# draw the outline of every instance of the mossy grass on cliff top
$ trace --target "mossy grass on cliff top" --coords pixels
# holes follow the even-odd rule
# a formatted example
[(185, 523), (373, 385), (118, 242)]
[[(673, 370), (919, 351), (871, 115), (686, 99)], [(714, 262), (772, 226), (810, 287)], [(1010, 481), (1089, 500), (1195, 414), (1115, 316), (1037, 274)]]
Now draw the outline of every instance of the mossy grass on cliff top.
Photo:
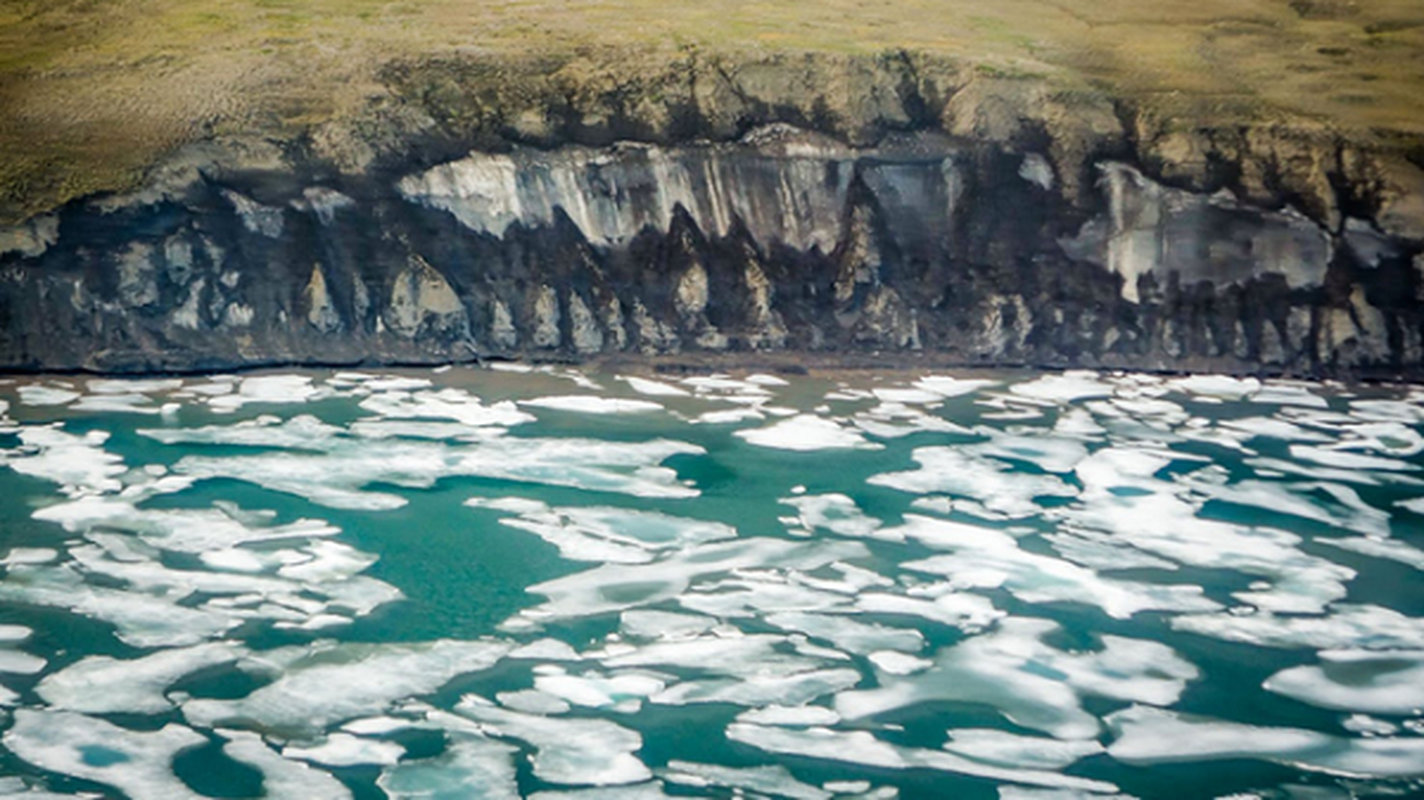
[(819, 0), (799, 3), (726, 0), (0, 0), (0, 222), (11, 222), (82, 195), (131, 187), (164, 154), (185, 143), (222, 134), (258, 135), (281, 140), (343, 115), (388, 90), (381, 77), (392, 62), (467, 56), (525, 58), (542, 53), (697, 50), (734, 57), (740, 53), (868, 54), (903, 49), (959, 62), (987, 76), (1046, 80), (1061, 87), (1089, 87), (1173, 114), (1217, 113), (1226, 122), (1281, 115), (1314, 120), (1348, 136), (1375, 133), (1424, 137), (1424, 5), (1415, 0), (1198, 0), (1192, 3), (1130, 0)]

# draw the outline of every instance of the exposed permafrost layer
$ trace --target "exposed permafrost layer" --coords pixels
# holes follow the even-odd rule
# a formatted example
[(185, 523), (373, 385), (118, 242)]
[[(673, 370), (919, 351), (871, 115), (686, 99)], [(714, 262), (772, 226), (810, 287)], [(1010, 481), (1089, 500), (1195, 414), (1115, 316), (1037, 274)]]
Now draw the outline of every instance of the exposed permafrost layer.
[(1106, 159), (1087, 165), (1097, 180), (1085, 192), (1046, 155), (1029, 147), (954, 139), (935, 133), (893, 134), (864, 149), (780, 124), (755, 130), (738, 142), (483, 152), (404, 174), (334, 179), (314, 169), (207, 178), (200, 169), (142, 195), (67, 208), (46, 238), (0, 255), (0, 366), (112, 370), (204, 369), (277, 362), (431, 361), (520, 356), (580, 358), (624, 352), (654, 354), (733, 351), (919, 352), (941, 362), (1419, 376), (1424, 359), (1420, 269), (1423, 244), (1364, 219), (1317, 220), (1288, 204), (1259, 208), (1224, 189), (1211, 195), (1163, 185), (1128, 163)]
[(739, 144), (674, 147), (629, 144), (606, 150), (572, 147), (550, 152), (523, 149), (508, 155), (479, 153), (403, 179), (397, 188), (408, 199), (450, 212), (471, 229), (501, 236), (516, 222), (528, 227), (549, 226), (562, 211), (590, 243), (605, 246), (626, 245), (645, 228), (667, 232), (680, 205), (703, 234), (721, 237), (731, 234), (739, 221), (759, 243), (778, 242), (799, 250), (832, 251), (843, 238), (853, 178), (859, 177), (896, 222), (918, 222), (930, 234), (945, 234), (962, 191), (961, 168), (954, 162), (958, 150), (942, 140), (907, 140), (897, 149), (861, 151), (781, 125), (755, 131)]

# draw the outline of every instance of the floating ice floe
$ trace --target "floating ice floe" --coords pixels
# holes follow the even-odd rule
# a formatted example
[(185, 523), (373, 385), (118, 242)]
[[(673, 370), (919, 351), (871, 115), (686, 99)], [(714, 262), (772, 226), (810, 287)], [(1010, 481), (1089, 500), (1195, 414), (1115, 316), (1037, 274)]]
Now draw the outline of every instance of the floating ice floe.
[(286, 405), (307, 403), (330, 395), (329, 391), (315, 386), (310, 376), (287, 374), (283, 375), (268, 375), (247, 377), (241, 380), (235, 393), (216, 394), (209, 399), (209, 406), (216, 412), (234, 412), (245, 406), (255, 404), (277, 404)]
[(172, 771), (173, 757), (181, 751), (207, 743), (205, 737), (181, 725), (170, 723), (158, 730), (143, 732), (126, 729), (97, 718), (67, 711), (19, 709), (14, 712), (14, 724), (3, 736), (4, 746), (19, 758), (45, 770), (112, 786), (132, 798), (161, 798), (165, 800), (185, 800), (202, 797), (186, 786)]
[(45, 677), (36, 687), (36, 692), (53, 708), (93, 714), (129, 713), (134, 714), (159, 714), (172, 710), (175, 705), (164, 695), (168, 689), (184, 677), (205, 669), (235, 662), (247, 653), (246, 648), (226, 642), (214, 642), (183, 648), (167, 649), (134, 659), (122, 660), (106, 656), (89, 656)]
[(1105, 782), (1065, 775), (1050, 771), (1000, 767), (947, 752), (896, 745), (879, 739), (864, 731), (838, 731), (821, 727), (792, 729), (733, 722), (726, 730), (729, 739), (770, 753), (792, 755), (888, 769), (929, 769), (981, 777), (996, 781), (1104, 792), (1116, 791), (1116, 786)]
[(625, 637), (648, 640), (665, 639), (694, 638), (712, 629), (718, 622), (715, 618), (698, 615), (643, 609), (632, 609), (621, 613), (619, 630)]
[(672, 456), (705, 452), (700, 446), (665, 440), (625, 443), (581, 439), (497, 438), (472, 444), (364, 438), (313, 420), (297, 425), (295, 419), (279, 426), (145, 430), (139, 433), (166, 443), (240, 444), (287, 448), (282, 451), (222, 457), (187, 455), (174, 466), (175, 472), (196, 480), (227, 478), (248, 481), (272, 490), (294, 494), (329, 507), (368, 510), (399, 508), (408, 502), (399, 495), (365, 489), (374, 482), (409, 488), (429, 488), (442, 478), (461, 476), (523, 481), (651, 497), (691, 497), (699, 493), (678, 481), (675, 471), (658, 465)]
[(821, 706), (808, 705), (794, 706), (771, 705), (747, 710), (737, 716), (737, 721), (752, 724), (799, 727), (814, 726), (829, 726), (838, 724), (842, 719), (834, 710)]
[(988, 597), (958, 590), (950, 584), (923, 584), (909, 591), (914, 597), (877, 591), (859, 593), (855, 599), (855, 609), (861, 613), (915, 617), (971, 633), (979, 632), (1007, 614), (997, 609)]
[(172, 404), (155, 405), (151, 397), (141, 394), (99, 394), (83, 396), (70, 407), (71, 410), (81, 412), (115, 414), (139, 414), (143, 415), (172, 414), (182, 405)]
[(474, 427), (499, 426), (512, 426), (534, 421), (535, 417), (519, 410), (513, 401), (501, 401), (486, 406), (479, 398), (454, 388), (448, 388), (438, 391), (390, 391), (374, 394), (362, 400), (359, 405), (362, 409), (388, 419), (420, 419), (451, 420)]
[[(535, 690), (521, 690), (496, 693), (495, 699), (502, 706), (511, 710), (526, 713), (542, 715), (556, 715), (568, 713), (572, 708), (570, 703), (560, 698), (544, 692)], [(640, 701), (635, 701), (637, 707), (641, 707)]]
[(241, 519), (241, 511), (234, 508), (184, 509), (139, 509), (131, 502), (109, 495), (87, 497), (42, 508), (33, 515), (35, 519), (58, 523), (70, 532), (81, 533), (96, 529), (131, 533), (150, 545), (169, 551), (199, 554), (260, 542), (295, 542), (338, 534), (341, 530), (321, 520), (301, 519), (285, 525), (251, 525), (251, 518)]
[(72, 497), (122, 490), (123, 485), (119, 479), (127, 470), (122, 458), (106, 451), (103, 445), (110, 439), (107, 432), (95, 430), (80, 435), (67, 432), (57, 426), (24, 426), (19, 433), (20, 442), (33, 452), (20, 455), (7, 454), (0, 462), (6, 464), (15, 472), (59, 484), (63, 493)]
[(640, 706), (641, 700), (660, 693), (666, 686), (665, 680), (647, 673), (629, 672), (606, 676), (592, 671), (579, 674), (571, 674), (558, 667), (546, 667), (538, 670), (534, 682), (535, 689), (570, 704), (588, 708), (607, 708), (634, 711)]
[(766, 414), (754, 407), (743, 407), (731, 409), (708, 411), (701, 414), (691, 420), (692, 424), (708, 424), (713, 425), (734, 424), (746, 421), (758, 421), (766, 419)]
[(1081, 400), (1099, 397), (1108, 397), (1113, 395), (1114, 387), (1110, 384), (1101, 381), (1099, 373), (1087, 371), (1071, 371), (1060, 374), (1050, 374), (1031, 381), (1012, 384), (1008, 389), (1012, 394), (1018, 397), (1052, 405), (1064, 405)]
[(1337, 448), (1329, 448), (1296, 444), (1290, 446), (1290, 454), (1294, 459), (1321, 464), (1336, 469), (1373, 470), (1409, 472), (1419, 470), (1418, 466), (1400, 459), (1366, 455)]
[(520, 401), (520, 405), (551, 410), (590, 414), (639, 414), (666, 410), (662, 404), (650, 401), (621, 398), (611, 398), (592, 395), (555, 395)]
[(1326, 399), (1312, 392), (1310, 386), (1306, 384), (1278, 381), (1266, 381), (1261, 388), (1246, 399), (1253, 403), (1326, 409), (1329, 405)]
[(842, 426), (833, 420), (810, 414), (799, 414), (766, 427), (739, 431), (734, 434), (753, 445), (775, 449), (805, 452), (841, 449), (880, 449), (882, 445), (868, 442), (860, 433)]
[(664, 768), (657, 771), (659, 776), (669, 783), (697, 788), (715, 787), (729, 789), (739, 792), (751, 792), (791, 800), (830, 800), (832, 794), (824, 789), (799, 781), (783, 766), (778, 765), (736, 768), (710, 764), (673, 760)]
[(819, 495), (803, 495), (780, 499), (781, 503), (794, 507), (798, 510), (800, 523), (809, 529), (828, 531), (839, 535), (860, 538), (875, 536), (882, 526), (881, 521), (865, 515), (852, 498), (839, 493)]
[(778, 567), (808, 570), (841, 560), (862, 557), (868, 552), (858, 542), (795, 542), (757, 537), (710, 543), (680, 550), (649, 564), (606, 564), (528, 587), (527, 592), (547, 596), (547, 602), (519, 613), (527, 619), (539, 621), (578, 618), (618, 612), (680, 598), (695, 578), (754, 567)]
[[(1272, 611), (1310, 613), (1322, 611), (1326, 604), (1346, 596), (1345, 582), (1354, 577), (1354, 570), (1300, 551), (1300, 536), (1277, 529), (1250, 527), (1199, 517), (1193, 500), (1144, 479), (1127, 484), (1137, 491), (1126, 494), (1085, 488), (1085, 495), (1091, 502), (1051, 510), (1050, 517), (1067, 522), (1078, 535), (1092, 539), (1094, 531), (1148, 553), (1192, 566), (1235, 571), (1260, 576), (1270, 581), (1267, 585), (1232, 593), (1241, 602)], [(1199, 482), (1192, 485), (1195, 489), (1231, 497), (1254, 504), (1281, 498), (1268, 484), (1236, 490)]]
[(25, 384), (18, 388), (19, 399), (23, 405), (37, 407), (66, 405), (76, 400), (81, 396), (80, 392), (62, 386), (39, 384)]
[(445, 752), (433, 758), (405, 761), (385, 769), (376, 783), (393, 800), (427, 800), (434, 798), (449, 800), (478, 797), (482, 800), (521, 800), (513, 757), (517, 751), (515, 747), (475, 733), (454, 732), (447, 734), (449, 740)]
[(1391, 736), (1399, 733), (1399, 726), (1385, 720), (1362, 714), (1353, 714), (1341, 721), (1341, 727), (1349, 731), (1366, 736)]
[(929, 375), (915, 381), (913, 385), (917, 389), (934, 394), (941, 398), (949, 398), (972, 394), (988, 387), (999, 385), (998, 381), (982, 379), (963, 379), (946, 376)]
[(1424, 650), (1329, 650), (1318, 653), (1320, 664), (1295, 667), (1275, 673), (1263, 685), (1268, 690), (1316, 706), (1346, 711), (1408, 716), (1424, 713)]
[(1214, 614), (1190, 614), (1173, 617), (1169, 623), (1174, 629), (1264, 647), (1328, 649), (1424, 649), (1424, 618), (1410, 617), (1391, 609), (1375, 605), (1335, 603), (1326, 613), (1308, 616), (1280, 615), (1264, 612), (1246, 615), (1224, 613)]
[(731, 400), (735, 402), (762, 402), (773, 394), (763, 384), (749, 380), (738, 380), (728, 375), (718, 374), (709, 376), (695, 376), (682, 379), (681, 384), (692, 388), (696, 395), (719, 399)]
[(856, 413), (852, 418), (853, 424), (864, 433), (878, 438), (891, 439), (926, 432), (945, 433), (965, 435), (970, 434), (971, 430), (942, 418), (901, 403), (883, 402), (872, 408)]
[(785, 675), (740, 676), (736, 678), (710, 678), (683, 681), (650, 698), (651, 702), (662, 705), (689, 705), (705, 703), (714, 703), (756, 707), (771, 705), (791, 706), (809, 703), (851, 688), (861, 682), (862, 676), (858, 670), (847, 668), (808, 670)]
[(1098, 719), (1082, 708), (1081, 695), (1092, 695), (1126, 701), (1166, 705), (1176, 702), (1188, 682), (1199, 677), (1198, 669), (1161, 643), (1103, 635), (1101, 652), (1068, 653), (1045, 644), (1042, 638), (1061, 629), (1055, 623), (1040, 619), (1010, 618), (1001, 621), (995, 631), (972, 637), (957, 645), (939, 650), (930, 669), (906, 677), (882, 674), (880, 688), (842, 693), (836, 697), (835, 710), (848, 720), (863, 719), (921, 703), (940, 701), (982, 704), (995, 708), (1014, 724), (1066, 740), (1095, 738), (1099, 732)]
[(885, 650), (869, 653), (867, 659), (879, 672), (889, 675), (910, 675), (932, 667), (935, 662), (901, 652)]
[(562, 791), (540, 791), (529, 796), (528, 800), (675, 800), (675, 796), (665, 794), (663, 782), (651, 781), (632, 786), (622, 786), (578, 789)]
[(1228, 400), (1240, 400), (1261, 390), (1262, 385), (1260, 380), (1255, 378), (1237, 378), (1225, 375), (1198, 374), (1166, 381), (1166, 387), (1180, 392)]
[(264, 793), (269, 797), (279, 798), (288, 797), (306, 800), (349, 800), (352, 796), (350, 790), (331, 774), (298, 761), (290, 760), (269, 748), (258, 734), (244, 731), (219, 730), (219, 735), (228, 740), (223, 746), (223, 753), (235, 761), (257, 769), (262, 774)]
[(405, 755), (406, 749), (399, 744), (356, 736), (341, 731), (327, 735), (319, 744), (303, 747), (288, 745), (282, 749), (282, 757), (337, 767), (364, 765), (374, 765), (387, 766), (396, 764)]
[(104, 378), (85, 381), (88, 391), (97, 394), (109, 395), (152, 394), (165, 394), (183, 388), (183, 380), (174, 378), (126, 378), (112, 379)]
[(228, 700), (196, 699), (185, 702), (181, 711), (190, 722), (208, 727), (219, 725), (255, 725), (268, 732), (296, 734), (321, 732), (333, 723), (381, 713), (395, 701), (433, 692), (457, 675), (485, 670), (509, 651), (510, 645), (494, 641), (439, 641), (415, 644), (324, 644), (251, 655), (238, 664), (245, 669), (274, 673), (275, 680), (242, 698)]
[(1271, 761), (1306, 770), (1348, 776), (1404, 777), (1424, 774), (1424, 737), (1347, 739), (1311, 730), (1261, 726), (1190, 717), (1168, 710), (1136, 706), (1109, 715), (1105, 720), (1116, 738), (1108, 749), (1109, 756), (1129, 764), (1141, 765), (1249, 758)]
[(455, 713), (484, 724), (495, 735), (527, 742), (535, 751), (530, 760), (535, 775), (544, 781), (561, 784), (606, 786), (637, 783), (651, 778), (653, 773), (634, 755), (643, 745), (642, 737), (637, 732), (603, 719), (569, 718), (551, 718), (501, 709), (480, 698), (466, 695), (455, 708)]
[(999, 530), (906, 514), (906, 524), (899, 529), (905, 537), (920, 541), (932, 549), (953, 551), (953, 555), (938, 555), (901, 564), (905, 569), (948, 577), (954, 588), (1003, 588), (1028, 603), (1075, 602), (1096, 606), (1115, 618), (1127, 618), (1145, 610), (1198, 611), (1219, 608), (1218, 604), (1206, 598), (1199, 586), (1159, 584), (1104, 578), (1086, 568), (1062, 560), (1023, 549), (1013, 537)]
[(473, 498), (464, 505), (518, 513), (518, 517), (501, 519), (504, 525), (534, 533), (558, 548), (563, 557), (572, 560), (624, 563), (645, 563), (653, 560), (658, 552), (736, 537), (736, 530), (725, 524), (678, 517), (657, 512), (629, 510), (610, 507), (550, 507), (540, 503), (510, 502)]
[(676, 386), (658, 381), (632, 376), (619, 376), (619, 380), (626, 382), (635, 392), (648, 396), (671, 397), (691, 397), (691, 392)]
[(909, 405), (938, 405), (944, 400), (944, 396), (936, 392), (921, 388), (889, 387), (878, 387), (871, 390), (872, 395), (883, 404), (902, 406)]
[(1050, 770), (1063, 769), (1084, 758), (1104, 752), (1104, 747), (1093, 739), (1063, 740), (1021, 735), (994, 729), (950, 729), (948, 733), (949, 739), (944, 746), (944, 750), (983, 762), (1008, 767)]
[(1078, 490), (1053, 475), (1023, 473), (1001, 461), (973, 454), (956, 447), (920, 447), (913, 450), (912, 457), (920, 466), (917, 470), (882, 474), (871, 477), (867, 483), (916, 494), (945, 493), (976, 500), (992, 511), (1015, 517), (1036, 516), (1042, 509), (1035, 499), (1041, 497), (1074, 497)]
[(114, 624), (119, 640), (136, 647), (167, 647), (193, 645), (230, 631), (243, 622), (239, 617), (205, 608), (192, 608), (178, 605), (174, 599), (121, 589), (90, 585), (73, 565), (66, 564), (57, 567), (25, 565), (10, 569), (6, 580), (0, 583), (0, 600), (67, 609), (77, 614)]
[(1325, 545), (1373, 557), (1395, 561), (1424, 572), (1424, 551), (1399, 540), (1374, 537), (1344, 537), (1342, 538), (1317, 538), (1312, 540), (1317, 544)]
[(876, 651), (891, 650), (914, 654), (924, 647), (924, 636), (917, 630), (884, 626), (835, 615), (809, 613), (800, 611), (785, 611), (765, 615), (764, 622), (783, 630), (802, 632), (813, 638), (829, 642), (838, 649), (854, 654), (867, 655)]

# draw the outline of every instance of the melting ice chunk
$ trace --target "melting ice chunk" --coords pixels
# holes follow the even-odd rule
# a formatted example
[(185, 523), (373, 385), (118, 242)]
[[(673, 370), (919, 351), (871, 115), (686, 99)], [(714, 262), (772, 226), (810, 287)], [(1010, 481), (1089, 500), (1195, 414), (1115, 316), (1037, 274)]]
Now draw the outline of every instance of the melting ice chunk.
[(520, 401), (521, 405), (552, 410), (590, 414), (637, 414), (655, 412), (665, 410), (663, 405), (651, 401), (619, 398), (610, 398), (591, 395), (556, 395)]
[(744, 723), (732, 723), (726, 731), (729, 739), (772, 753), (793, 755), (889, 769), (925, 768), (976, 776), (998, 781), (1103, 792), (1115, 791), (1116, 787), (1109, 783), (1060, 774), (1049, 771), (1000, 767), (947, 752), (901, 746), (880, 740), (865, 731), (842, 732), (824, 728), (793, 729), (769, 727)]
[(1107, 753), (1114, 758), (1133, 765), (1188, 762), (1235, 758), (1257, 758), (1308, 770), (1355, 777), (1398, 777), (1424, 774), (1424, 738), (1346, 739), (1311, 730), (1257, 726), (1206, 719), (1195, 719), (1167, 710), (1136, 706), (1111, 714), (1105, 719), (1116, 737)]
[(1005, 588), (1026, 602), (1080, 602), (1094, 605), (1115, 618), (1127, 618), (1145, 610), (1156, 609), (1185, 611), (1215, 609), (1218, 605), (1202, 596), (1201, 587), (1160, 585), (1103, 578), (1090, 570), (1068, 562), (1024, 550), (1013, 537), (999, 530), (906, 514), (902, 531), (906, 537), (919, 540), (932, 549), (953, 551), (953, 555), (942, 555), (903, 563), (907, 569), (947, 576), (955, 588)]
[(856, 431), (843, 427), (832, 420), (810, 414), (799, 414), (766, 427), (739, 431), (733, 434), (754, 445), (776, 449), (805, 452), (835, 449), (881, 449), (881, 445), (869, 442)]
[(351, 792), (345, 785), (328, 773), (297, 761), (288, 760), (267, 746), (259, 735), (251, 732), (222, 730), (218, 733), (229, 741), (223, 746), (223, 752), (232, 759), (256, 768), (262, 773), (264, 790), (268, 797), (299, 797), (305, 800), (350, 800)]
[(652, 774), (633, 753), (642, 748), (642, 735), (607, 720), (576, 718), (550, 718), (500, 709), (479, 698), (466, 696), (455, 709), (458, 714), (488, 725), (499, 735), (524, 741), (537, 750), (531, 759), (535, 775), (548, 782), (565, 784), (606, 786), (636, 783), (652, 778)]
[(171, 710), (173, 705), (165, 696), (165, 691), (180, 679), (200, 670), (233, 662), (246, 653), (245, 648), (221, 641), (192, 647), (162, 650), (136, 659), (122, 660), (106, 656), (90, 656), (44, 678), (36, 688), (37, 693), (54, 708), (99, 714), (112, 713), (157, 714)]
[(266, 441), (253, 436), (256, 429), (214, 428), (143, 430), (142, 434), (166, 443), (248, 444), (258, 440), (265, 446), (285, 447), (291, 451), (224, 457), (186, 455), (173, 469), (194, 479), (227, 478), (243, 480), (277, 491), (291, 493), (330, 507), (375, 510), (402, 507), (407, 501), (396, 494), (366, 490), (368, 484), (384, 483), (411, 488), (429, 488), (442, 478), (466, 476), (529, 482), (652, 497), (691, 497), (699, 493), (678, 481), (675, 471), (657, 465), (672, 456), (705, 452), (695, 445), (664, 440), (629, 443), (573, 439), (497, 437), (473, 443), (449, 444), (442, 442), (362, 438), (331, 426), (310, 423), (297, 429), (291, 421)]
[(1276, 673), (1264, 682), (1265, 689), (1316, 706), (1347, 711), (1376, 713), (1405, 716), (1424, 712), (1424, 650), (1336, 650), (1319, 652), (1320, 664), (1290, 668)]
[(1069, 653), (1044, 644), (1042, 638), (1060, 629), (1055, 623), (1040, 619), (1012, 618), (1001, 621), (997, 629), (939, 651), (933, 667), (915, 675), (900, 677), (882, 675), (881, 688), (839, 694), (835, 709), (846, 719), (859, 719), (926, 702), (949, 701), (989, 705), (1020, 726), (1045, 732), (1060, 739), (1090, 739), (1100, 731), (1097, 718), (1083, 709), (1078, 698), (1084, 694), (1163, 705), (1175, 702), (1189, 681), (1198, 677), (1197, 668), (1160, 643), (1104, 635), (1101, 652)]
[(691, 393), (679, 387), (661, 382), (634, 376), (619, 376), (619, 379), (624, 381), (637, 393), (649, 396), (676, 397), (689, 397)]
[(1016, 517), (1036, 516), (1041, 510), (1034, 498), (1045, 497), (1074, 497), (1078, 491), (1056, 476), (1015, 471), (1010, 465), (997, 460), (967, 452), (962, 448), (938, 447), (921, 447), (914, 450), (912, 456), (920, 466), (917, 470), (883, 474), (871, 477), (868, 483), (918, 494), (935, 492), (946, 493), (979, 501), (989, 510)]
[(208, 726), (219, 724), (254, 724), (269, 731), (293, 733), (317, 733), (336, 722), (380, 713), (395, 701), (433, 692), (457, 675), (487, 669), (509, 650), (509, 645), (497, 642), (440, 640), (421, 644), (328, 644), (255, 655), (244, 661), (243, 666), (256, 670), (277, 668), (277, 679), (243, 698), (230, 700), (198, 699), (184, 703), (183, 713), (193, 723)]
[(201, 797), (183, 783), (172, 771), (172, 759), (180, 751), (206, 743), (207, 739), (186, 727), (171, 723), (156, 731), (142, 732), (126, 729), (97, 718), (66, 711), (19, 709), (14, 712), (14, 725), (4, 734), (3, 743), (16, 756), (45, 770), (113, 786), (133, 798), (162, 798), (176, 800)]
[(748, 791), (791, 800), (830, 800), (832, 795), (823, 789), (799, 781), (782, 765), (739, 768), (674, 760), (669, 762), (666, 768), (658, 771), (659, 775), (670, 783), (695, 787), (719, 787), (742, 791)]
[(741, 568), (781, 567), (810, 570), (838, 561), (862, 557), (868, 552), (860, 542), (795, 542), (759, 537), (716, 542), (676, 551), (651, 564), (606, 564), (581, 572), (528, 587), (527, 591), (549, 597), (545, 604), (519, 612), (523, 618), (537, 621), (595, 616), (654, 604), (683, 596), (695, 578), (720, 574)]
[(944, 746), (945, 750), (979, 761), (1010, 767), (1051, 770), (1065, 768), (1083, 758), (1103, 752), (1105, 748), (1095, 740), (1072, 740), (1066, 741), (1021, 735), (994, 729), (953, 729), (948, 732), (949, 740)]
[(1366, 604), (1338, 604), (1332, 605), (1327, 613), (1309, 616), (1282, 616), (1270, 613), (1239, 615), (1226, 613), (1182, 615), (1171, 619), (1170, 624), (1175, 629), (1252, 645), (1285, 648), (1342, 649), (1360, 648), (1377, 649), (1424, 649), (1424, 619), (1406, 616), (1392, 609)]
[(520, 517), (501, 520), (505, 525), (534, 533), (560, 549), (563, 557), (574, 560), (627, 563), (644, 563), (654, 560), (656, 552), (735, 537), (736, 530), (724, 524), (684, 518), (650, 511), (640, 511), (608, 507), (550, 507), (538, 502), (475, 499), (467, 500), (464, 505), (516, 512)]
[(402, 762), (383, 771), (376, 784), (393, 800), (464, 800), (477, 797), (483, 800), (520, 800), (513, 757), (517, 750), (511, 746), (470, 732), (451, 732), (445, 753), (433, 758)]
[(306, 747), (288, 746), (282, 750), (283, 757), (340, 767), (371, 764), (378, 765), (395, 765), (405, 753), (405, 748), (396, 743), (369, 739), (339, 732), (328, 735), (320, 744)]
[(455, 388), (447, 388), (439, 391), (420, 391), (412, 392), (394, 391), (375, 394), (362, 400), (359, 407), (388, 419), (447, 419), (472, 427), (511, 426), (533, 421), (533, 416), (519, 410), (512, 401), (497, 402), (487, 406), (477, 397)]

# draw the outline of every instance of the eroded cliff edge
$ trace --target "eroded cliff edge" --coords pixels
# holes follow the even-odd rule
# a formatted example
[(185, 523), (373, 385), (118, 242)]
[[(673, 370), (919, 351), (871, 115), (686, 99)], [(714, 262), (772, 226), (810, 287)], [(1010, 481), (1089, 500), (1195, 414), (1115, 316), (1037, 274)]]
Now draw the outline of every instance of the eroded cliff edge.
[(217, 369), (275, 363), (421, 363), (496, 357), (583, 359), (602, 355), (789, 351), (970, 364), (1110, 367), (1417, 378), (1424, 372), (1424, 147), (1405, 136), (1341, 131), (1300, 117), (1250, 118), (1134, 102), (898, 51), (871, 57), (782, 55), (733, 62), (685, 55), (628, 70), (562, 60), (442, 59), (393, 63), (361, 110), (288, 137), (213, 137), (172, 154), (137, 192), (80, 199), (0, 233), (0, 364), (7, 368), (130, 371)]

